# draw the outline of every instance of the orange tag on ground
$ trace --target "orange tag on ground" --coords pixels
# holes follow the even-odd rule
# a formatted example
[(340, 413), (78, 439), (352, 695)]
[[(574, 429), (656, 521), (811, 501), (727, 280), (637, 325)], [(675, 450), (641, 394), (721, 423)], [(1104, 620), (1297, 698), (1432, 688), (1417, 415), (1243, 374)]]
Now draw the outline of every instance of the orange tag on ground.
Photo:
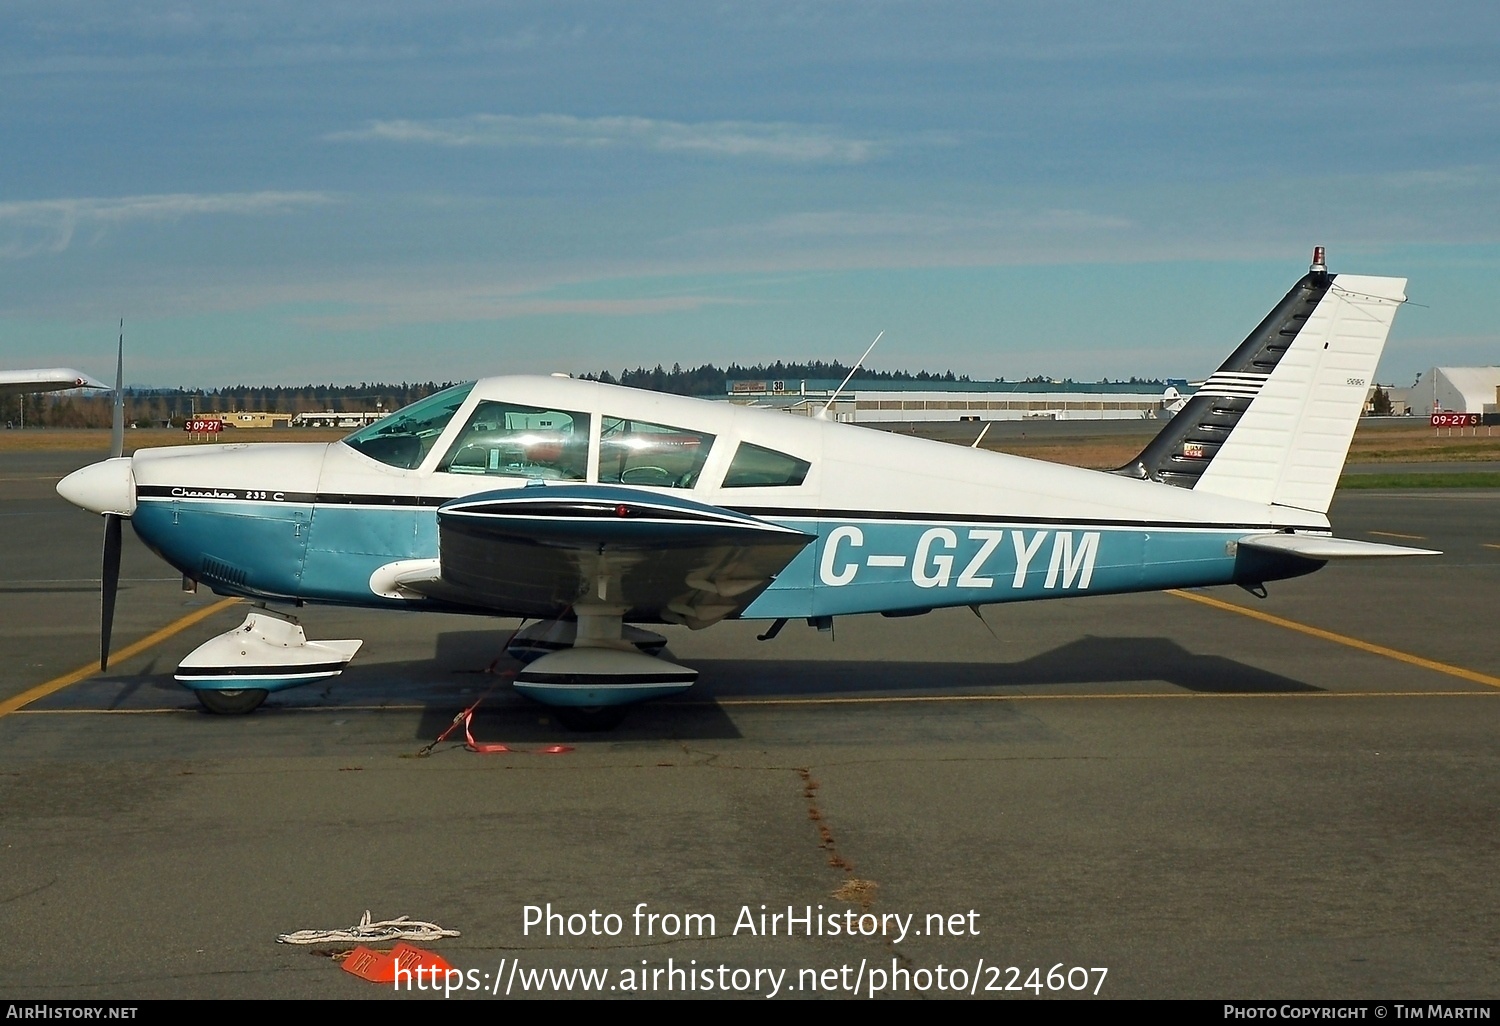
[(341, 963), (343, 970), (368, 981), (379, 983), (394, 983), (396, 962), (390, 954), (377, 951), (364, 946), (358, 946)]
[(355, 948), (342, 963), (342, 968), (353, 975), (370, 982), (396, 985), (398, 989), (426, 990), (439, 988), (451, 965), (438, 954), (404, 942), (398, 942), (389, 954), (363, 946)]
[[(408, 972), (413, 973), (412, 980), (416, 980), (416, 972), (419, 967), (423, 970), (423, 976), (429, 985), (435, 984), (437, 978), (453, 967), (437, 953), (420, 948), (403, 941), (396, 944), (390, 954), (394, 970), (397, 966), (403, 974)], [(407, 978), (403, 975), (402, 982)]]

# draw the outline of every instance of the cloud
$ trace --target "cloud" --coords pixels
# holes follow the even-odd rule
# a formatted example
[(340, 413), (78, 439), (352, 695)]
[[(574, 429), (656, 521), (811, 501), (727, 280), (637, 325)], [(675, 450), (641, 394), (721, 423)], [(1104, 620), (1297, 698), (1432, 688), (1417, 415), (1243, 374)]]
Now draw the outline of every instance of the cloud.
[(1384, 174), (1376, 177), (1378, 183), (1397, 189), (1460, 189), (1486, 185), (1495, 181), (1495, 175), (1491, 169), (1477, 166), (1462, 166), (1449, 168), (1409, 170)]
[(775, 216), (767, 221), (694, 231), (683, 236), (711, 240), (763, 239), (768, 240), (829, 242), (857, 240), (903, 242), (908, 244), (965, 240), (972, 241), (1011, 237), (1021, 233), (1115, 233), (1134, 227), (1133, 221), (1119, 216), (1065, 208), (1042, 208), (1027, 210), (953, 210), (937, 212), (868, 211), (808, 211)]
[(745, 158), (786, 163), (860, 164), (875, 158), (891, 148), (891, 142), (852, 136), (830, 128), (789, 123), (728, 121), (690, 123), (630, 116), (583, 118), (560, 114), (516, 115), (478, 114), (460, 118), (428, 120), (376, 120), (361, 129), (332, 133), (324, 138), (333, 141), (389, 142), (457, 147), (561, 147), (591, 149), (624, 148), (725, 158)]
[(564, 298), (516, 296), (480, 289), (408, 288), (383, 293), (379, 298), (366, 294), (350, 300), (360, 308), (348, 313), (297, 317), (298, 322), (308, 327), (333, 331), (366, 330), (405, 324), (426, 324), (491, 321), (536, 316), (581, 316), (626, 317), (696, 310), (711, 306), (744, 304), (744, 300), (704, 295), (671, 295), (648, 297), (596, 298)]
[(110, 198), (88, 197), (0, 203), (0, 257), (14, 258), (43, 253), (57, 253), (66, 250), (80, 230), (98, 233), (134, 221), (171, 221), (187, 217), (224, 214), (245, 216), (280, 215), (302, 207), (332, 202), (334, 197), (321, 192), (263, 192), (247, 193), (197, 194), (161, 194)]

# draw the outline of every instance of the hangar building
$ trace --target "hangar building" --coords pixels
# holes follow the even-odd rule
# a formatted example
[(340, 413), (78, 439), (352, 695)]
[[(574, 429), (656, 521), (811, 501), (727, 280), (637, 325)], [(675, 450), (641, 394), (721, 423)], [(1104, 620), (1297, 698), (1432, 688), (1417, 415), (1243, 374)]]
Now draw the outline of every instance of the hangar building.
[(1433, 367), (1412, 390), (1412, 405), (1414, 409), (1428, 413), (1449, 412), (1453, 413), (1494, 414), (1500, 411), (1500, 366), (1468, 368)]
[[(941, 421), (1054, 420), (1105, 420), (1170, 418), (1195, 390), (1186, 380), (1171, 379), (1167, 382), (979, 381), (909, 380), (855, 380), (847, 384), (830, 411), (840, 421), (864, 423)], [(782, 409), (809, 416), (822, 409), (841, 384), (837, 379), (799, 380), (729, 380), (727, 390), (730, 402)]]

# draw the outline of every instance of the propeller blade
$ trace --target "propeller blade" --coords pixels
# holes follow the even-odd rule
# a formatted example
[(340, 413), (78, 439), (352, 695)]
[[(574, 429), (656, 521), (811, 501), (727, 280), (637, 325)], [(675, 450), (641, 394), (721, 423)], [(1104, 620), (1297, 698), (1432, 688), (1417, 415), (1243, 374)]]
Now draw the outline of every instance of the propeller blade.
[[(124, 437), (123, 369), (123, 319), (121, 319), (121, 329), (117, 354), (117, 371), (114, 391), (111, 444), (111, 457), (119, 457), (123, 455)], [(117, 524), (115, 530), (117, 534), (119, 529)]]
[(122, 543), (122, 518), (115, 514), (105, 514), (105, 531), (103, 555), (101, 599), (101, 637), (100, 670), (107, 670), (112, 630), (112, 625), (119, 579)]

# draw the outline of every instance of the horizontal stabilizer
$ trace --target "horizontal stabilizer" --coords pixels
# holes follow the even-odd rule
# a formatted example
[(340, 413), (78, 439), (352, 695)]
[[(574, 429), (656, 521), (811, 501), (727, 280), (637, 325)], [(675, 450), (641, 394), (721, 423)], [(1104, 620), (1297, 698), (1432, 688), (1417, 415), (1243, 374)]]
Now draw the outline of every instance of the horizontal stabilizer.
[(1332, 537), (1325, 535), (1277, 533), (1248, 536), (1239, 540), (1238, 544), (1243, 547), (1319, 560), (1371, 558), (1425, 555), (1441, 555), (1439, 551)]
[(108, 385), (71, 368), (47, 368), (35, 370), (0, 371), (0, 394), (48, 392), (78, 388), (97, 389), (108, 389)]

